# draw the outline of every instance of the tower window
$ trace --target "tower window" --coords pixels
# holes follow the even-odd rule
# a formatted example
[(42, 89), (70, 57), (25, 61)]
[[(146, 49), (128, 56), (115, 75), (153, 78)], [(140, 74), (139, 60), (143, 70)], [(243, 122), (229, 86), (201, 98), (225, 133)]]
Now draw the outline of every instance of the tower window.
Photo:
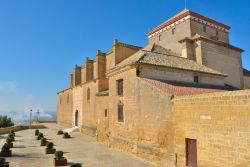
[(207, 27), (205, 26), (203, 26), (203, 32), (207, 32)]
[(69, 94), (67, 94), (67, 105), (69, 102)]
[(199, 76), (194, 76), (194, 82), (197, 83), (199, 82)]
[(161, 41), (161, 35), (158, 36), (158, 41)]
[(87, 100), (91, 99), (90, 98), (90, 88), (88, 88), (87, 91)]
[(216, 40), (219, 40), (219, 31), (216, 31)]
[(172, 35), (174, 35), (176, 31), (176, 28), (173, 28), (172, 31)]
[(116, 81), (117, 83), (117, 95), (119, 96), (123, 96), (123, 79), (120, 79)]
[(124, 111), (123, 107), (125, 107), (123, 105), (119, 104), (118, 107), (118, 122), (124, 122)]

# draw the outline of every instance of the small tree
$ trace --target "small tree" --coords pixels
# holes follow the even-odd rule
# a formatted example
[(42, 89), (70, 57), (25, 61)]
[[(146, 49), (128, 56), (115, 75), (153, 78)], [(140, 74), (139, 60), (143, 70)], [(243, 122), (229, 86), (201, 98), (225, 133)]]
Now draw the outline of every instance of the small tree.
[(14, 130), (10, 130), (10, 135), (11, 133), (14, 137), (15, 135), (15, 134)]
[(44, 136), (43, 133), (39, 133), (37, 137), (37, 140), (41, 140)]
[(47, 142), (47, 139), (46, 138), (42, 138), (41, 141), (41, 146), (46, 146)]
[(59, 130), (57, 133), (57, 135), (61, 135), (64, 134), (62, 130)]
[(10, 149), (10, 148), (8, 144), (6, 143), (2, 146), (1, 153), (2, 154), (3, 154), (11, 150)]
[(0, 165), (4, 165), (6, 161), (5, 158), (0, 157)]
[(11, 149), (13, 147), (13, 143), (11, 142), (13, 142), (11, 138), (8, 137), (6, 140), (6, 142)]
[(56, 151), (54, 155), (55, 155), (55, 159), (57, 160), (61, 160), (63, 158), (63, 154), (65, 154), (61, 151)]
[(39, 130), (37, 128), (35, 131), (35, 136), (38, 136), (39, 132)]
[(12, 119), (6, 116), (0, 116), (0, 128), (8, 127), (13, 126), (14, 126), (14, 123), (10, 120)]
[(63, 138), (68, 139), (66, 138), (71, 138), (71, 136), (67, 133), (69, 132), (65, 132), (63, 135)]
[(53, 142), (48, 142), (46, 146), (48, 149), (53, 149), (54, 145)]
[(15, 141), (15, 137), (12, 135), (8, 135), (7, 139), (10, 138), (8, 139), (12, 141), (11, 142)]

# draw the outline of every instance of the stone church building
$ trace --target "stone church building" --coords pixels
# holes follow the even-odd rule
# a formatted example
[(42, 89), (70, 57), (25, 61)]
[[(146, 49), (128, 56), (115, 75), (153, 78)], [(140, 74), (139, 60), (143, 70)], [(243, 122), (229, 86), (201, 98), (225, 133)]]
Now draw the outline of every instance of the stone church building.
[(57, 119), (58, 123), (65, 124), (74, 127), (78, 127), (80, 132), (96, 137), (97, 142), (103, 143), (108, 147), (136, 155), (144, 160), (148, 160), (161, 166), (172, 167), (242, 167), (250, 164), (250, 90), (242, 90), (250, 87), (250, 72), (242, 67), (242, 54), (243, 50), (229, 43), (229, 26), (186, 9), (147, 33), (148, 44), (145, 48), (123, 43), (115, 39), (110, 50), (105, 52), (98, 50), (94, 60), (86, 59), (85, 65), (75, 67), (70, 77), (70, 88), (58, 92), (58, 104)]

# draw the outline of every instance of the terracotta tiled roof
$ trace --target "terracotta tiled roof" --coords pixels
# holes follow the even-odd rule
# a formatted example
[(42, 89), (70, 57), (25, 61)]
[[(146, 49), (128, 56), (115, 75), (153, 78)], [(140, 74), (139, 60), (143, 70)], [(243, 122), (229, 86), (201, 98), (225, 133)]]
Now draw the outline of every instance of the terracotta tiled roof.
[(161, 66), (183, 70), (186, 70), (198, 72), (211, 74), (223, 76), (227, 76), (228, 75), (224, 74), (200, 64), (196, 63), (195, 61), (184, 58), (182, 58), (179, 54), (175, 53), (170, 50), (166, 49), (160, 45), (152, 44), (151, 45), (147, 46), (141, 50), (140, 50), (133, 55), (121, 62), (121, 63), (117, 64), (117, 66), (110, 70), (113, 71), (119, 69), (125, 66), (138, 63), (139, 64), (147, 64)]
[(211, 86), (211, 87), (203, 85), (199, 85), (192, 87), (192, 85), (187, 86), (183, 86), (182, 84), (167, 83), (169, 82), (160, 81), (144, 78), (139, 78), (141, 81), (149, 86), (162, 92), (163, 93), (171, 95), (180, 96), (190, 95), (203, 94), (209, 93), (220, 92), (227, 91), (222, 88), (224, 87), (217, 87)]

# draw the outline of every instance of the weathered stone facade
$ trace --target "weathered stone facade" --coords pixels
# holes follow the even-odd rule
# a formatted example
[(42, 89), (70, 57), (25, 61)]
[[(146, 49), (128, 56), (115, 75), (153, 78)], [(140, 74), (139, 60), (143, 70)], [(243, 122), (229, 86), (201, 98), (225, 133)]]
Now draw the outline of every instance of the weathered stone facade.
[[(143, 48), (122, 43), (115, 39), (112, 49), (104, 54), (98, 49), (95, 60), (86, 59), (86, 63), (81, 67), (76, 65), (71, 77), (71, 87), (58, 93), (58, 122), (77, 126), (82, 133), (95, 136), (98, 142), (106, 144), (108, 147), (131, 153), (137, 156), (167, 167), (182, 167), (186, 166), (195, 167), (233, 167), (249, 162), (250, 153), (248, 148), (250, 137), (248, 133), (250, 106), (250, 91), (236, 91), (250, 86), (250, 76), (242, 66), (241, 49), (229, 44), (229, 32), (230, 27), (188, 10), (185, 10), (148, 33), (149, 44)], [(192, 159), (188, 153), (192, 143), (196, 142)]]

